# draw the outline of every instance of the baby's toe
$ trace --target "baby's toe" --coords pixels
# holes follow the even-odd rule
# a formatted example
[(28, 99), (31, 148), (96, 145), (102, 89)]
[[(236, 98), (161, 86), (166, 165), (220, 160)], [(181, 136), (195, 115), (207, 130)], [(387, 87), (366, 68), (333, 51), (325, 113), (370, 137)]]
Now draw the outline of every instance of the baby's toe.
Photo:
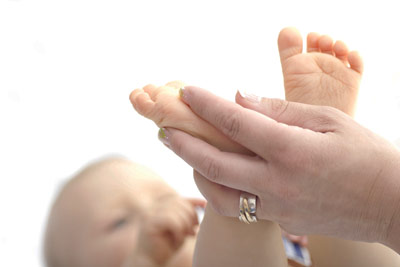
[(347, 45), (342, 41), (339, 40), (338, 42), (337, 40), (333, 47), (333, 50), (336, 57), (342, 61), (347, 64), (348, 63), (347, 61), (348, 51), (349, 53)]
[(155, 103), (154, 102), (150, 97), (148, 93), (143, 91), (142, 89), (136, 89), (131, 93), (130, 98), (131, 102), (136, 111), (143, 116), (150, 118), (152, 111), (154, 108)]
[(151, 84), (149, 84), (143, 87), (143, 91), (147, 93), (150, 97), (153, 100), (157, 93), (158, 86)]
[(307, 52), (319, 52), (319, 47), (318, 42), (320, 38), (320, 35), (318, 33), (312, 32), (307, 35)]
[(322, 36), (321, 36), (318, 42), (318, 45), (321, 52), (324, 53), (328, 54), (333, 55), (333, 40), (330, 36), (324, 35)]
[(289, 58), (299, 54), (302, 53), (303, 47), (303, 42), (302, 37), (299, 31), (293, 27), (289, 27), (284, 29), (279, 33), (278, 40), (278, 47), (281, 60), (282, 63), (286, 61)]
[(363, 61), (361, 57), (357, 51), (351, 51), (347, 56), (349, 64), (350, 64), (350, 68), (356, 71), (361, 74), (363, 73), (364, 65), (363, 66)]

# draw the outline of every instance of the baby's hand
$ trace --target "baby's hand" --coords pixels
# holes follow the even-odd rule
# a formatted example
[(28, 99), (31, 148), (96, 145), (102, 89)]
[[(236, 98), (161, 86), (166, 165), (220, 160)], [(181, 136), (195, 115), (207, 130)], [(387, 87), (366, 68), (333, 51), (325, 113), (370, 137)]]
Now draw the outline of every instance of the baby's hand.
[(195, 209), (196, 206), (205, 206), (205, 200), (200, 200), (188, 199), (177, 196), (169, 196), (159, 200), (146, 212), (141, 222), (140, 231), (137, 246), (138, 250), (135, 254), (148, 262), (153, 262), (155, 266), (163, 266), (183, 244), (187, 236), (193, 236), (196, 232), (196, 227), (199, 223)]

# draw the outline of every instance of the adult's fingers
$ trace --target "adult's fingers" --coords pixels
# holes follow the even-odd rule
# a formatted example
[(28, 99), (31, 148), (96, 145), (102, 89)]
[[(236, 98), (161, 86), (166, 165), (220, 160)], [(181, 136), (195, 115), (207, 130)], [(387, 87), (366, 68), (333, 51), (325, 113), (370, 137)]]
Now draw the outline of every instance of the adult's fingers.
[(289, 127), (259, 113), (252, 110), (246, 109), (236, 104), (216, 96), (208, 91), (192, 86), (186, 86), (182, 91), (181, 95), (184, 102), (189, 105), (192, 110), (199, 116), (213, 125), (222, 132), (229, 138), (244, 146), (259, 155), (266, 157), (277, 153), (291, 144), (293, 140), (292, 135), (293, 133)]
[(264, 187), (268, 180), (269, 166), (265, 160), (257, 156), (251, 156), (227, 152), (223, 152), (205, 142), (177, 129), (169, 128), (163, 128), (165, 138), (159, 139), (168, 145), (171, 150), (172, 150), (196, 170), (208, 179), (213, 182), (233, 188), (243, 190), (252, 193), (257, 193), (260, 189)]
[(217, 184), (210, 181), (199, 173), (194, 170), (194, 179), (197, 186), (204, 197), (208, 200), (208, 204), (213, 208), (215, 212), (223, 216), (235, 217), (239, 215), (239, 201), (241, 191)]

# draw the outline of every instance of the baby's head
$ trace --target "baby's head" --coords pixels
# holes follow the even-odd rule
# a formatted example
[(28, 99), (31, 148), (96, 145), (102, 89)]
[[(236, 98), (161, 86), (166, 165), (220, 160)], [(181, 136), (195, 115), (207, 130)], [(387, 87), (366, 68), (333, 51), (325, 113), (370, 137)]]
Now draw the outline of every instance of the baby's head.
[[(64, 186), (56, 199), (50, 212), (45, 238), (44, 250), (46, 262), (49, 267), (64, 267), (113, 266), (120, 267), (126, 259), (135, 248), (139, 230), (139, 218), (144, 211), (156, 201), (166, 195), (178, 194), (157, 175), (148, 169), (124, 159), (114, 158), (100, 161), (90, 165), (78, 174)], [(186, 255), (183, 257), (190, 259), (191, 255)]]

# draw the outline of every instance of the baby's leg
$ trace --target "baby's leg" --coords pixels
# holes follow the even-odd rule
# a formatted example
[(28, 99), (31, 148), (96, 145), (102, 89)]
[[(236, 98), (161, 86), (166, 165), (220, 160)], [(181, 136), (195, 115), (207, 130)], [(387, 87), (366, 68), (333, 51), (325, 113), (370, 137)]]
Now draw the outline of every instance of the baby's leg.
[(249, 225), (239, 222), (239, 218), (234, 218), (221, 216), (215, 213), (211, 207), (207, 206), (205, 215), (198, 234), (194, 258), (194, 267), (212, 266), (247, 267), (270, 266), (282, 266), (287, 267), (288, 265), (282, 242), (280, 227), (275, 223), (267, 221), (261, 221)]
[[(286, 100), (312, 104), (333, 106), (353, 116), (363, 67), (361, 57), (355, 52), (349, 52), (345, 44), (339, 41), (334, 44), (331, 38), (327, 36), (320, 36), (315, 33), (309, 33), (307, 40), (307, 53), (302, 53), (303, 40), (298, 32), (292, 28), (288, 28), (281, 31), (278, 39), (278, 43), (285, 85)], [(342, 240), (334, 238), (319, 236), (309, 236), (309, 249), (315, 266), (319, 267), (354, 266), (389, 266), (400, 266), (400, 256), (389, 248), (376, 244)]]
[[(223, 217), (215, 213), (210, 206), (207, 206), (204, 219), (201, 225), (196, 246), (194, 266), (265, 266), (287, 266), (287, 262), (283, 247), (279, 226), (275, 223), (264, 221), (248, 225), (240, 222), (238, 218)], [(193, 113), (179, 98), (179, 89), (184, 85), (179, 82), (173, 82), (161, 87), (149, 85), (141, 89), (137, 89), (132, 92), (130, 99), (135, 109), (142, 115), (154, 121), (160, 127), (171, 127), (180, 129), (202, 139), (224, 151), (243, 153), (251, 155), (250, 151), (227, 138), (212, 126)], [(237, 198), (238, 215), (239, 213), (239, 197)]]

